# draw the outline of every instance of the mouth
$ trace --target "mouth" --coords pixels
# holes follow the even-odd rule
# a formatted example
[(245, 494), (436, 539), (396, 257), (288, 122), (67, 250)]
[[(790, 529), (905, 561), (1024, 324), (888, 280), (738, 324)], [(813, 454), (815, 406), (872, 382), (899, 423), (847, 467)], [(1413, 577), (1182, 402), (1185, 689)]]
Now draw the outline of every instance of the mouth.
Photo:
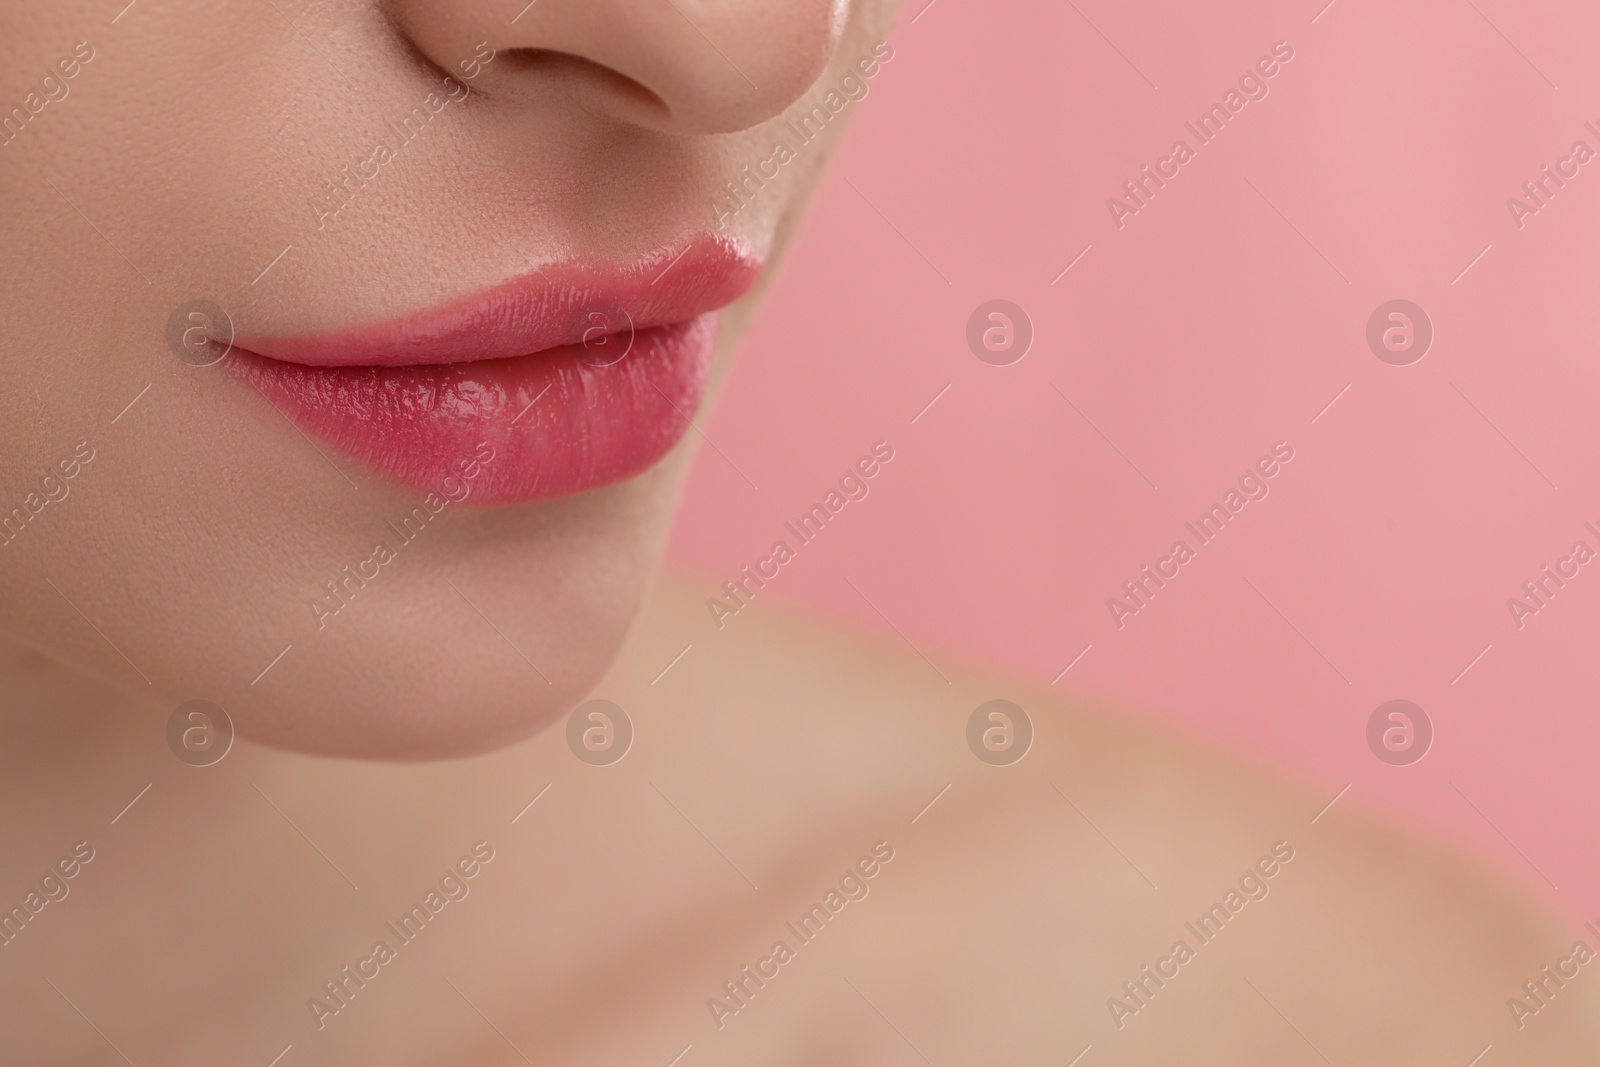
[(703, 237), (652, 253), (628, 265), (566, 260), (434, 309), (333, 333), (299, 336), (238, 336), (226, 364), (301, 429), (415, 489), (480, 507), (510, 506), (582, 492), (630, 479), (656, 463), (682, 438), (701, 402), (713, 355), (718, 310), (751, 288), (761, 268), (748, 251), (726, 240)]

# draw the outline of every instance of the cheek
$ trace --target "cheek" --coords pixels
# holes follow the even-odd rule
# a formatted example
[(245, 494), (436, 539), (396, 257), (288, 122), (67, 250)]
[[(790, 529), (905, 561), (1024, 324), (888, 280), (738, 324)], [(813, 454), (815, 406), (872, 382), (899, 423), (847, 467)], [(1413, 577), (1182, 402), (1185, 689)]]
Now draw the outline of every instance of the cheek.
[[(615, 655), (639, 608), (663, 541), (688, 453), (682, 448), (643, 476), (611, 488), (522, 508), (478, 511), (450, 504), (388, 562), (369, 567), (375, 541), (399, 542), (392, 528), (418, 504), (414, 495), (340, 457), (355, 489), (282, 418), (260, 402), (239, 406), (239, 383), (174, 363), (117, 424), (116, 447), (100, 447), (63, 503), (50, 505), (34, 522), (53, 522), (46, 538), (31, 528), (4, 550), (25, 565), (0, 569), (0, 630), (34, 645), (58, 661), (167, 710), (197, 697), (227, 708), (240, 738), (301, 751), (362, 758), (438, 758), (494, 749), (548, 726), (588, 696)], [(116, 392), (79, 379), (75, 390), (116, 415), (139, 390)], [(128, 501), (184, 536), (130, 536)], [(342, 586), (342, 605), (326, 591), (358, 568), (374, 577)], [(106, 531), (116, 531), (136, 559), (106, 553)], [(45, 360), (48, 373), (60, 378), (72, 364)], [(35, 457), (24, 447), (6, 454), (23, 466)], [(320, 623), (312, 602), (339, 607)], [(78, 440), (70, 418), (63, 417), (63, 439)], [(459, 594), (437, 576), (441, 558)], [(131, 348), (117, 353), (132, 362), (148, 356)], [(30, 576), (53, 575), (61, 593)], [(98, 377), (93, 368), (77, 368), (82, 380)]]

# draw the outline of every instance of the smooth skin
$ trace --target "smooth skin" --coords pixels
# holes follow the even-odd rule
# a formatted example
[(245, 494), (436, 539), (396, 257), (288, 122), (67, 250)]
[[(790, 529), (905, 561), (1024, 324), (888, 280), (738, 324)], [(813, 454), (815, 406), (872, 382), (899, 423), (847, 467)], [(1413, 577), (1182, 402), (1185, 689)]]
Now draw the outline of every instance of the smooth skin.
[[(240, 333), (288, 335), (335, 329), (448, 301), (536, 263), (579, 254), (626, 257), (712, 225), (706, 206), (740, 165), (768, 155), (775, 126), (889, 34), (891, 5), (824, 0), (487, 4), (446, 0), (218, 4), (146, 0), (121, 11), (76, 1), (0, 7), (0, 105), (48, 96), (0, 149), (5, 214), (0, 480), (7, 509), (84, 441), (94, 456), (0, 553), (0, 906), (59, 889), (0, 950), (0, 1062), (24, 1064), (958, 1064), (1442, 1064), (1594, 1063), (1599, 1014), (1587, 969), (1518, 1030), (1505, 1002), (1586, 935), (1504, 880), (1363, 816), (1353, 795), (1311, 823), (1327, 800), (1136, 724), (1066, 705), (1054, 694), (915, 658), (758, 602), (661, 676), (691, 634), (704, 634), (708, 581), (652, 578), (690, 446), (628, 484), (524, 509), (455, 511), (333, 625), (316, 630), (306, 600), (414, 496), (344, 456), (326, 455), (230, 376), (182, 364), (165, 342), (171, 309), (199, 295), (224, 302)], [(407, 154), (329, 221), (307, 203), (486, 39), (497, 56)], [(1119, 1029), (1106, 1003), (1281, 840), (1296, 854), (1221, 934)], [(851, 902), (730, 1019), (707, 1005), (879, 841), (895, 851)], [(419, 934), (330, 1017), (308, 1005), (479, 841), (494, 852)], [(732, 224), (775, 266), (840, 131), (835, 124)], [(185, 766), (166, 747), (167, 715), (196, 696), (227, 707), (241, 738), (216, 766)], [(1010, 768), (980, 763), (965, 743), (970, 710), (999, 696), (1025, 706), (1038, 729), (1032, 752)], [(626, 708), (637, 733), (621, 763), (591, 767), (569, 750), (564, 717), (590, 694)], [(759, 289), (722, 316), (719, 371), (749, 320)], [(46, 887), (41, 877), (81, 842), (92, 857)]]
[[(833, 122), (720, 232), (711, 205), (744, 167), (767, 157), (787, 115), (812, 104), (889, 34), (887, 3), (795, 0), (778, 3), (549, 2), (507, 12), (478, 0), (216, 4), (142, 0), (116, 19), (95, 2), (0, 7), (1, 107), (54, 96), (0, 148), (5, 221), (0, 466), (3, 517), (84, 441), (95, 457), (0, 552), (0, 636), (169, 707), (199, 697), (227, 706), (245, 737), (306, 752), (420, 760), (487, 750), (526, 737), (581, 700), (609, 665), (645, 595), (688, 459), (687, 446), (628, 483), (532, 507), (451, 512), (451, 550), (441, 566), (383, 576), (337, 625), (320, 621), (309, 604), (422, 496), (309, 439), (222, 366), (194, 368), (175, 356), (166, 336), (173, 309), (200, 297), (219, 305), (240, 337), (326, 333), (451, 303), (550, 261), (604, 258), (626, 263), (697, 234), (734, 237), (769, 265), (762, 284), (723, 313), (714, 376), (719, 377), (845, 123)], [(445, 108), (331, 219), (313, 206), (431, 93)], [(483, 614), (549, 679), (539, 690), (474, 639)], [(465, 103), (449, 100), (447, 74), (472, 90)], [(294, 651), (259, 684), (260, 673), (288, 645)]]
[[(1312, 824), (1334, 790), (1294, 789), (1192, 745), (939, 660), (948, 685), (920, 658), (756, 602), (721, 632), (705, 638), (705, 581), (668, 577), (599, 692), (631, 713), (633, 749), (610, 767), (579, 762), (560, 727), (490, 756), (418, 766), (330, 760), (241, 745), (212, 768), (184, 767), (165, 749), (160, 718), (82, 680), (72, 690), (42, 661), (8, 665), (31, 679), (10, 719), (1, 800), (10, 819), (0, 881), (15, 895), (73, 841), (89, 838), (97, 855), (0, 957), (0, 1044), (20, 1063), (122, 1063), (73, 1005), (137, 1064), (266, 1063), (288, 1044), (296, 1063), (664, 1065), (690, 1044), (684, 1064), (1066, 1063), (1090, 1044), (1095, 1063), (1465, 1065), (1488, 1044), (1496, 1064), (1591, 1064), (1600, 1012), (1588, 967), (1519, 1031), (1504, 1004), (1587, 933), (1552, 919), (1517, 886), (1374, 821), (1349, 794)], [(385, 930), (480, 839), (496, 852), (452, 903), (320, 1029), (307, 1001), (390, 933)], [(1119, 1031), (1106, 1002), (1185, 932), (1279, 840), (1295, 851), (1253, 900)], [(721, 1029), (707, 1003), (787, 932), (879, 840), (895, 852), (845, 908)], [(979, 763), (965, 745), (970, 710), (997, 695), (1023, 705), (1037, 728), (1033, 750), (1009, 768)], [(652, 685), (688, 634), (702, 634), (691, 653)], [(109, 824), (147, 782), (151, 790)]]

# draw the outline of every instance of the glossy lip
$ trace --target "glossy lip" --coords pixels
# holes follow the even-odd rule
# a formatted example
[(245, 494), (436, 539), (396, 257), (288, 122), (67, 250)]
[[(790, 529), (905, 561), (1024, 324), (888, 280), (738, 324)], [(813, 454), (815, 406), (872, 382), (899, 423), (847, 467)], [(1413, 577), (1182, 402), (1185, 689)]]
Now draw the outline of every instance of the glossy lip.
[(237, 337), (229, 367), (302, 429), (421, 491), (472, 506), (508, 506), (580, 492), (634, 477), (658, 461), (683, 435), (702, 398), (715, 342), (715, 311), (749, 290), (761, 268), (745, 248), (724, 239), (704, 237), (650, 254), (624, 267), (596, 261), (565, 261), (422, 313), (321, 335)]

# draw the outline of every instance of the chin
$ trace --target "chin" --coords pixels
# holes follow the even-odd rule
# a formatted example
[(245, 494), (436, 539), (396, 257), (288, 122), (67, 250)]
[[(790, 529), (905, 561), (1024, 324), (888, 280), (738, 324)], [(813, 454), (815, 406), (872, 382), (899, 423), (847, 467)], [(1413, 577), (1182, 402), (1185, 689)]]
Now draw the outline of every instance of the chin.
[[(202, 508), (180, 487), (151, 495), (151, 509), (170, 514), (173, 536), (149, 538), (139, 565), (124, 571), (113, 601), (109, 585), (57, 578), (115, 642), (115, 649), (46, 586), (50, 627), (66, 638), (40, 643), (38, 629), (22, 642), (76, 673), (97, 679), (147, 708), (158, 733), (173, 710), (191, 700), (209, 701), (225, 710), (240, 741), (337, 758), (416, 761), (463, 757), (511, 745), (556, 722), (590, 695), (618, 654), (654, 578), (690, 449), (686, 440), (643, 474), (604, 488), (521, 507), (449, 508), (359, 585), (342, 568), (359, 562), (377, 537), (400, 540), (386, 521), (417, 502), (410, 490), (364, 477), (361, 490), (327, 497), (307, 495), (297, 473), (284, 471), (277, 450), (255, 447), (238, 432), (229, 446), (246, 472), (237, 483), (252, 488), (230, 508)], [(65, 542), (56, 546), (65, 555), (88, 546)]]
[[(581, 648), (570, 640), (562, 642), (570, 651), (559, 669), (541, 663), (548, 684), (519, 660), (509, 664), (491, 650), (467, 641), (419, 640), (394, 659), (373, 655), (341, 672), (316, 672), (270, 703), (240, 702), (229, 708), (240, 739), (284, 750), (344, 759), (415, 762), (467, 757), (509, 746), (561, 720), (597, 683), (620, 643), (621, 626), (613, 636), (588, 635)], [(407, 669), (405, 662), (424, 662), (426, 652), (434, 657), (426, 667)], [(551, 644), (545, 651), (561, 655), (562, 648)]]
[(238, 687), (229, 710), (241, 738), (281, 748), (345, 758), (418, 761), (473, 755), (513, 744), (558, 721), (590, 695), (618, 654), (653, 579), (687, 455), (681, 446), (664, 463), (621, 485), (531, 507), (460, 512), (427, 555), (418, 557), (388, 590), (373, 582), (317, 630), (308, 611), (305, 638), (256, 685)]

